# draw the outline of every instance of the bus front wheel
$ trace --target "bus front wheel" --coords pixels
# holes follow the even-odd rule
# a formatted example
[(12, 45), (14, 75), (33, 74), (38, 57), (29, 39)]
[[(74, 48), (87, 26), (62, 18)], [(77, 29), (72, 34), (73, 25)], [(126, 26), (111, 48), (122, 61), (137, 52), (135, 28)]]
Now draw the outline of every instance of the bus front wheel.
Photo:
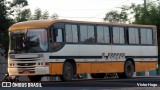
[(130, 61), (126, 61), (124, 67), (124, 72), (122, 73), (117, 73), (119, 78), (131, 78), (133, 76), (134, 70), (134, 66), (132, 62)]
[(63, 66), (63, 69), (62, 76), (60, 76), (61, 80), (64, 81), (71, 81), (73, 77), (73, 67), (71, 63), (69, 62), (65, 62)]

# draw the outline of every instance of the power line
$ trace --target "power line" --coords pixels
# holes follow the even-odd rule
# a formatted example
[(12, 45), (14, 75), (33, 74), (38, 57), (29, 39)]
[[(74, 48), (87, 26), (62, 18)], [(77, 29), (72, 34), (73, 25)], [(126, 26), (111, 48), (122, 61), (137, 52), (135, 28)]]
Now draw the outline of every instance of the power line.
[[(97, 16), (101, 15), (101, 14), (106, 12), (108, 10), (112, 10), (114, 8), (118, 8), (120, 7), (115, 7), (108, 9), (107, 9), (104, 11), (94, 16), (88, 18), (88, 19), (97, 17)], [(117, 5), (118, 6), (123, 4), (131, 0), (127, 0)]]

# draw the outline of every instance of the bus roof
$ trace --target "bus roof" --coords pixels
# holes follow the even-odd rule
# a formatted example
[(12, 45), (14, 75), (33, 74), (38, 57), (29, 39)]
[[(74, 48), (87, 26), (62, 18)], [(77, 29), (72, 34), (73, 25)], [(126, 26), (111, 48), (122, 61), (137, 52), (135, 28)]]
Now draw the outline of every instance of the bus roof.
[(101, 22), (96, 22), (82, 21), (68, 20), (64, 19), (66, 20), (62, 19), (58, 19), (56, 20), (38, 20), (26, 21), (17, 23), (12, 25), (9, 29), (9, 31), (16, 30), (24, 29), (35, 28), (46, 28), (53, 24), (53, 23), (58, 22), (65, 22), (74, 23), (78, 23), (93, 24), (101, 24), (104, 25), (102, 24), (107, 25), (124, 26), (129, 26), (144, 27), (157, 27), (154, 25), (147, 25), (133, 24), (121, 24), (115, 23)]

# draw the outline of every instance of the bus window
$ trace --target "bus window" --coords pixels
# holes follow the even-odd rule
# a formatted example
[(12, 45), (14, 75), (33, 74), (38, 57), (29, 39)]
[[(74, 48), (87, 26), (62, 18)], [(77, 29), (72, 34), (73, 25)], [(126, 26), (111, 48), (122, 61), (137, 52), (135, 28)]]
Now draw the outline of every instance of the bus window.
[(153, 40), (152, 34), (152, 30), (150, 29), (142, 28), (140, 29), (141, 37), (141, 44), (153, 44), (152, 38)]
[(29, 47), (29, 51), (31, 52), (35, 52), (46, 51), (48, 50), (48, 44), (47, 35), (47, 31), (44, 29), (29, 29), (26, 36), (28, 38), (27, 42), (28, 41), (30, 49)]
[(71, 42), (75, 43), (78, 42), (78, 32), (77, 25), (71, 25), (67, 24), (65, 25), (66, 37), (66, 42), (68, 42), (73, 43)]
[(80, 34), (81, 42), (86, 43), (94, 43), (95, 41), (94, 28), (94, 26), (84, 25), (80, 25)]
[(124, 34), (124, 28), (122, 27), (113, 27), (113, 43), (116, 44), (124, 44), (125, 43)]
[(54, 39), (52, 40), (54, 41), (50, 42), (50, 51), (56, 52), (57, 51), (61, 49), (64, 45), (63, 41), (64, 43), (63, 38), (63, 29), (58, 28), (60, 29), (55, 29), (51, 30), (50, 34), (51, 33), (54, 33), (49, 35), (53, 35), (50, 37)]
[(55, 43), (56, 42), (63, 42), (63, 38), (62, 35), (63, 37), (62, 33), (62, 29), (55, 29), (54, 31), (54, 35), (53, 35)]
[(129, 44), (139, 44), (139, 37), (138, 28), (128, 28), (129, 42)]
[(109, 31), (109, 27), (103, 26), (97, 26), (97, 42), (100, 43), (110, 43), (110, 38)]

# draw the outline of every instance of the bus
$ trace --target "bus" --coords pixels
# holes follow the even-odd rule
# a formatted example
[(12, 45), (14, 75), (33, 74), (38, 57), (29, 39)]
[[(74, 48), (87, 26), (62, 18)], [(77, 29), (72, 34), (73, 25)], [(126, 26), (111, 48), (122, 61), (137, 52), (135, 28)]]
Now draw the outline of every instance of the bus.
[(12, 25), (9, 29), (9, 38), (10, 42), (8, 56), (8, 68), (9, 76), (28, 76), (31, 81), (36, 82), (40, 81), (43, 76), (59, 76), (62, 81), (71, 81), (75, 75), (86, 74), (90, 74), (92, 78), (104, 78), (107, 74), (111, 74), (115, 73), (120, 78), (132, 78), (135, 71), (136, 72), (145, 72), (151, 70), (155, 70), (158, 65), (158, 56), (157, 35), (156, 26), (152, 25), (125, 24), (123, 24), (100, 22), (80, 21), (61, 19), (56, 20), (37, 20), (20, 22)]

